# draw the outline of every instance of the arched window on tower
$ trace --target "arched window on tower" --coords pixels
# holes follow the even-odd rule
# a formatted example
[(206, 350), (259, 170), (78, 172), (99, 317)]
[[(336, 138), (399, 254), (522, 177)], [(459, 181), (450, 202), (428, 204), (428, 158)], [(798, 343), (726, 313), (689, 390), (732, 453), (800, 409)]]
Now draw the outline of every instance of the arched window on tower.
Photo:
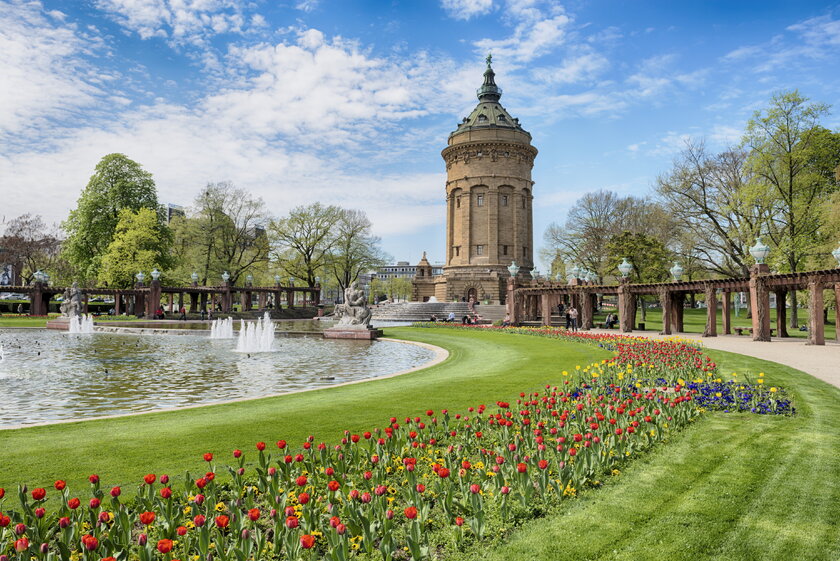
[(486, 123), (488, 120), (487, 116), (483, 114), (480, 114), (477, 119), (477, 122), (480, 123)]

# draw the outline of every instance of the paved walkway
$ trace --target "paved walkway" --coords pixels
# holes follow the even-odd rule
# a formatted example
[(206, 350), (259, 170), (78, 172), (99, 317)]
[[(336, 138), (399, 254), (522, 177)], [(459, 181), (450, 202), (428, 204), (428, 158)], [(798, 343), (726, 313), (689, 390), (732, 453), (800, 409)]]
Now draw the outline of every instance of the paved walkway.
[[(745, 336), (727, 335), (703, 338), (698, 334), (681, 333), (677, 336), (701, 341), (707, 348), (737, 353), (779, 363), (808, 373), (835, 386), (840, 388), (840, 344), (835, 341), (827, 341), (825, 346), (806, 345), (804, 339), (790, 338), (773, 338), (771, 342), (757, 342)], [(671, 337), (652, 332), (634, 332), (631, 334), (653, 338)], [(615, 334), (616, 330), (592, 330), (598, 332), (611, 333)]]

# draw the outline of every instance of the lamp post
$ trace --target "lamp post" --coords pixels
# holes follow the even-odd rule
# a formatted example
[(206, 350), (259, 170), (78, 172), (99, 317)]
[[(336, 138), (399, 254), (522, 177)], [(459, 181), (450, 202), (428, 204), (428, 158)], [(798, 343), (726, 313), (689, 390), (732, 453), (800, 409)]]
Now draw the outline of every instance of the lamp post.
[(222, 274), (221, 276), (224, 283), (226, 283), (228, 282), (230, 278), (230, 274), (225, 270)]
[(145, 274), (141, 271), (135, 275), (135, 277), (138, 282), (138, 283), (143, 284), (143, 283), (145, 279)]
[(840, 245), (838, 245), (838, 246), (832, 253), (833, 257), (837, 260), (838, 264), (838, 267), (840, 267)]
[(633, 265), (626, 259), (628, 258), (623, 258), (622, 263), (618, 265), (618, 269), (623, 278), (626, 279), (633, 270)]
[(252, 274), (249, 273), (246, 277), (246, 283), (249, 285), (253, 285), (254, 278)]
[(274, 277), (275, 285), (278, 286), (280, 285), (281, 279), (280, 275), (279, 274), (275, 274)]
[(44, 272), (43, 275), (43, 282), (44, 284), (49, 286), (50, 282), (50, 276), (48, 273)]
[(520, 268), (516, 263), (515, 261), (512, 261), (510, 265), (507, 268), (512, 278), (516, 277), (520, 269)]
[(151, 274), (153, 281), (157, 281), (160, 277), (161, 276), (161, 272), (156, 268), (154, 268), (151, 272)]
[(669, 271), (673, 278), (675, 282), (679, 282), (681, 279), (684, 272), (684, 268), (678, 264), (680, 263), (674, 262), (673, 267)]
[(39, 283), (43, 283), (43, 277), (44, 273), (39, 269), (33, 274), (34, 280), (35, 282)]
[(194, 271), (191, 275), (192, 284), (197, 285), (199, 277), (198, 273)]
[(761, 240), (760, 236), (756, 238), (756, 244), (749, 249), (751, 256), (755, 259), (756, 263), (760, 265), (764, 264), (765, 260), (770, 252), (770, 248), (765, 244)]

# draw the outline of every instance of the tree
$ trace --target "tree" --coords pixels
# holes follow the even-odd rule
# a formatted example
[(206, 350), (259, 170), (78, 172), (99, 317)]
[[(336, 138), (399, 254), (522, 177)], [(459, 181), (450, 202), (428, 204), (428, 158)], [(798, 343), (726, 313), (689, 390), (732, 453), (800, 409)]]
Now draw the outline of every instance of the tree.
[(552, 269), (555, 274), (561, 269), (560, 262), (572, 262), (593, 270), (602, 279), (611, 272), (610, 261), (607, 245), (610, 239), (624, 231), (635, 232), (654, 232), (661, 239), (671, 240), (676, 228), (675, 223), (658, 204), (634, 196), (622, 197), (611, 191), (600, 190), (584, 194), (572, 207), (563, 226), (553, 222), (547, 229), (544, 235), (546, 246), (545, 258), (552, 263)]
[[(772, 97), (768, 109), (757, 111), (747, 125), (743, 143), (751, 149), (748, 164), (754, 176), (754, 187), (757, 197), (771, 197), (775, 203), (767, 213), (768, 235), (778, 251), (774, 261), (782, 271), (795, 272), (800, 270), (808, 258), (812, 257), (821, 241), (819, 215), (814, 209), (832, 192), (833, 184), (814, 160), (819, 160), (820, 140), (826, 138), (818, 124), (819, 119), (828, 113), (828, 105), (811, 103), (797, 91), (778, 93)], [(794, 294), (790, 317), (791, 328), (798, 326), (798, 315)]]
[(218, 284), (224, 271), (230, 273), (230, 282), (235, 283), (245, 274), (256, 272), (268, 264), (269, 246), (265, 228), (269, 219), (262, 199), (258, 198), (228, 182), (209, 183), (196, 198), (193, 206), (185, 217), (175, 217), (172, 222), (174, 238), (173, 253), (175, 264), (173, 276), (185, 283), (193, 272), (198, 272), (200, 284)]
[[(668, 277), (668, 265), (671, 254), (666, 248), (662, 240), (642, 233), (634, 233), (626, 231), (611, 238), (606, 246), (608, 257), (608, 266), (611, 271), (615, 270), (625, 257), (633, 264), (631, 276), (636, 283), (654, 283), (666, 281)], [(644, 298), (640, 297), (643, 321), (646, 317), (646, 311), (644, 303)]]
[(386, 257), (379, 246), (380, 239), (371, 233), (372, 224), (363, 211), (341, 209), (340, 218), (333, 228), (332, 235), (334, 239), (330, 253), (326, 261), (326, 267), (337, 281), (339, 290), (342, 291), (353, 282), (357, 280), (362, 273), (380, 266), (386, 261)]
[(766, 197), (757, 197), (749, 193), (750, 175), (745, 167), (747, 152), (737, 149), (730, 149), (716, 155), (707, 154), (703, 141), (689, 141), (675, 161), (671, 170), (657, 178), (656, 188), (669, 213), (680, 218), (691, 235), (682, 237), (682, 242), (695, 242), (693, 255), (686, 252), (693, 247), (682, 243), (683, 266), (688, 270), (688, 262), (697, 259), (710, 271), (730, 278), (748, 276), (751, 259), (748, 250), (760, 231), (769, 203)]
[(285, 217), (271, 223), (269, 227), (273, 256), (283, 270), (288, 274), (305, 281), (312, 287), (315, 283), (315, 278), (323, 271), (327, 264), (336, 241), (333, 228), (342, 218), (342, 209), (333, 205), (325, 206), (318, 202), (309, 205), (296, 207)]
[(72, 210), (63, 227), (68, 236), (64, 246), (64, 256), (75, 269), (79, 279), (85, 281), (95, 279), (98, 275), (101, 259), (112, 240), (122, 209), (135, 211), (144, 208), (158, 212), (158, 200), (154, 181), (151, 174), (143, 169), (141, 165), (122, 154), (108, 154), (101, 159), (89, 181), (79, 198), (76, 209)]
[(168, 228), (160, 223), (157, 211), (146, 208), (142, 208), (136, 211), (129, 209), (122, 209), (119, 214), (119, 219), (111, 242), (101, 258), (101, 267), (97, 278), (98, 282), (114, 288), (130, 288), (134, 283), (134, 276), (138, 271), (164, 270), (170, 267), (169, 250), (172, 242), (171, 235)]
[(8, 224), (4, 234), (0, 239), (0, 245), (5, 255), (5, 260), (13, 266), (22, 284), (29, 284), (39, 269), (54, 275), (60, 268), (60, 257), (61, 241), (58, 233), (47, 227), (40, 215), (33, 215), (28, 213), (11, 220)]

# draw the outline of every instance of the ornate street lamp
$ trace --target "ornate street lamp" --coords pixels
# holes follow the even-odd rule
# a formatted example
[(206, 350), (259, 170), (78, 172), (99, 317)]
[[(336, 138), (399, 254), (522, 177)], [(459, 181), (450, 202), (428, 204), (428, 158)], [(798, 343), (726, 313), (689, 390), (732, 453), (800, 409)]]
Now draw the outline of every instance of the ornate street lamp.
[(252, 274), (248, 274), (246, 277), (246, 280), (247, 284), (252, 285), (254, 280), (254, 278)]
[(281, 281), (281, 278), (279, 274), (275, 274), (274, 276), (274, 280), (276, 285), (279, 285)]
[(145, 278), (145, 274), (141, 271), (135, 275), (136, 280), (140, 283), (142, 284), (144, 282)]
[(837, 260), (838, 264), (838, 267), (840, 267), (840, 245), (838, 245), (838, 246), (832, 253), (833, 257)]
[(684, 272), (684, 268), (678, 264), (680, 263), (674, 262), (673, 267), (669, 271), (673, 278), (675, 282), (679, 282)]
[(197, 272), (193, 272), (191, 275), (192, 282), (197, 284), (199, 277), (198, 273)]
[(770, 254), (770, 249), (767, 245), (762, 243), (760, 236), (756, 238), (756, 244), (748, 250), (755, 260), (757, 264), (764, 264), (765, 259)]
[(618, 269), (622, 276), (625, 280), (633, 270), (633, 265), (629, 262), (628, 262), (627, 258), (623, 258), (622, 264), (619, 264)]
[(39, 269), (33, 275), (35, 282), (42, 283), (43, 283), (43, 277), (44, 273)]
[(510, 265), (507, 268), (511, 276), (512, 277), (516, 277), (520, 269), (520, 268), (516, 263), (515, 261), (512, 261)]
[(161, 273), (160, 272), (157, 268), (154, 268), (151, 272), (152, 279), (155, 281), (157, 281), (160, 277)]
[(320, 280), (321, 280), (319, 276), (316, 276), (314, 280), (315, 280), (315, 285), (318, 286), (320, 285)]
[(230, 274), (226, 271), (225, 270), (221, 276), (223, 281), (223, 282), (227, 283), (230, 278)]

